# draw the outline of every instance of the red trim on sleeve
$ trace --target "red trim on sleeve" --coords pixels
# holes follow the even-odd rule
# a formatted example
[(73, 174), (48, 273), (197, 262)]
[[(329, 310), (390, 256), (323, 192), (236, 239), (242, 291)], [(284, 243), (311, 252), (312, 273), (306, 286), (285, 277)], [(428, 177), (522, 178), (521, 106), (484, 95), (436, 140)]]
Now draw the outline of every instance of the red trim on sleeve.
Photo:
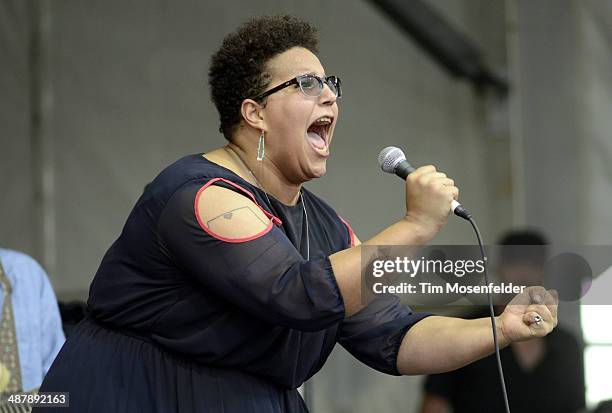
[[(197, 220), (200, 226), (206, 233), (215, 238), (230, 243), (238, 243), (250, 241), (258, 238), (268, 233), (272, 228), (274, 223), (278, 226), (282, 225), (282, 221), (259, 205), (252, 193), (243, 187), (235, 183), (223, 178), (213, 178), (199, 189), (196, 195), (194, 203), (194, 211)], [(238, 238), (227, 238), (217, 234), (208, 229), (201, 219), (198, 210), (198, 204), (200, 196), (203, 192), (205, 190), (213, 184), (219, 181), (224, 182), (240, 190), (248, 196), (270, 220), (268, 226), (262, 231), (250, 237)]]
[(355, 236), (354, 232), (351, 227), (346, 220), (344, 220), (340, 215), (339, 217), (340, 219), (347, 228), (350, 236), (350, 243), (351, 247), (354, 247), (355, 245)]

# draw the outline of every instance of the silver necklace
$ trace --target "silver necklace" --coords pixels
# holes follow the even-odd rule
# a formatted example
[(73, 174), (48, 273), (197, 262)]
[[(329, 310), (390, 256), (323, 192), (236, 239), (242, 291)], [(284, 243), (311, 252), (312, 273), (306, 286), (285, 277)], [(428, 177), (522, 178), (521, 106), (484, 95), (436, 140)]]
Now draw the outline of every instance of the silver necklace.
[[(309, 261), (310, 254), (309, 235), (309, 223), (308, 216), (303, 196), (303, 191), (304, 190), (300, 189), (300, 198), (305, 219), (306, 223), (306, 248), (307, 246), (306, 260)], [(230, 151), (231, 151), (231, 155), (237, 157), (240, 162), (244, 165), (254, 179), (257, 185), (264, 193), (269, 205), (273, 205), (272, 204), (266, 190), (262, 186), (257, 178), (252, 171), (242, 159), (238, 155), (233, 149), (225, 147)]]

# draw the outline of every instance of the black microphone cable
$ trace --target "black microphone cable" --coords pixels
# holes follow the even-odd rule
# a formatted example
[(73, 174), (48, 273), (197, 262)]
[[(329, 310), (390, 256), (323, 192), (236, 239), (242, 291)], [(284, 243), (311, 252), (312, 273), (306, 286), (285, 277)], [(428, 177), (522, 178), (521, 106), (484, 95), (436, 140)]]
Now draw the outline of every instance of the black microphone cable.
[[(497, 334), (497, 328), (491, 292), (487, 288), (487, 295), (491, 321), (496, 360), (499, 374), (503, 397), (504, 404), (506, 413), (510, 413), (510, 409), (504, 375), (500, 355), (500, 351)], [(463, 206), (459, 205), (452, 211), (458, 216), (468, 221), (474, 230), (478, 241), (481, 257), (483, 261), (485, 285), (489, 286), (489, 280), (487, 266), (487, 259), (480, 231), (474, 219), (468, 211)]]
[[(506, 413), (510, 413), (509, 403), (505, 381), (500, 355), (500, 350), (498, 341), (496, 323), (494, 310), (491, 293), (487, 288), (487, 293), (488, 303), (492, 325), (493, 337), (496, 359), (499, 375), (502, 390), (505, 409)], [(485, 285), (489, 285), (489, 280), (487, 266), (487, 259), (480, 231), (475, 221), (468, 211), (464, 209), (465, 215), (456, 214), (469, 221), (474, 230), (479, 244), (480, 252), (484, 265), (484, 273)]]

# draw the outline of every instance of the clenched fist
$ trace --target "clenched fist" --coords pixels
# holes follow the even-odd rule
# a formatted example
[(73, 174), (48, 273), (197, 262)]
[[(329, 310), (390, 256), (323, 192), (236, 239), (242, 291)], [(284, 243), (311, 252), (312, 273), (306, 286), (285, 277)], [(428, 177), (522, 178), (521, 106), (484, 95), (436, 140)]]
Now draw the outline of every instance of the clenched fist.
[(436, 232), (440, 230), (445, 224), (448, 218), (451, 208), (451, 202), (458, 199), (459, 189), (454, 185), (454, 181), (445, 174), (436, 170), (435, 166), (431, 165), (427, 165), (417, 169), (406, 178), (406, 218), (415, 221)]
[(552, 331), (557, 324), (558, 293), (554, 290), (547, 290), (542, 287), (528, 287), (520, 294), (513, 298), (499, 317), (500, 328), (505, 339), (509, 342), (521, 341), (536, 337), (543, 337)]

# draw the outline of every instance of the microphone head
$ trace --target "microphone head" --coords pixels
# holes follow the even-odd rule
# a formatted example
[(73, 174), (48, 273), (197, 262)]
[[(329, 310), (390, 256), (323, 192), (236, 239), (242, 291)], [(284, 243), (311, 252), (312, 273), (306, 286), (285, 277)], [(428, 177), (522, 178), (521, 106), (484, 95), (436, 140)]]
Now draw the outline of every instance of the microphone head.
[(406, 157), (402, 150), (396, 147), (390, 146), (381, 150), (378, 157), (378, 162), (381, 168), (384, 172), (391, 173), (395, 173), (395, 169), (397, 165), (401, 162), (406, 160)]

